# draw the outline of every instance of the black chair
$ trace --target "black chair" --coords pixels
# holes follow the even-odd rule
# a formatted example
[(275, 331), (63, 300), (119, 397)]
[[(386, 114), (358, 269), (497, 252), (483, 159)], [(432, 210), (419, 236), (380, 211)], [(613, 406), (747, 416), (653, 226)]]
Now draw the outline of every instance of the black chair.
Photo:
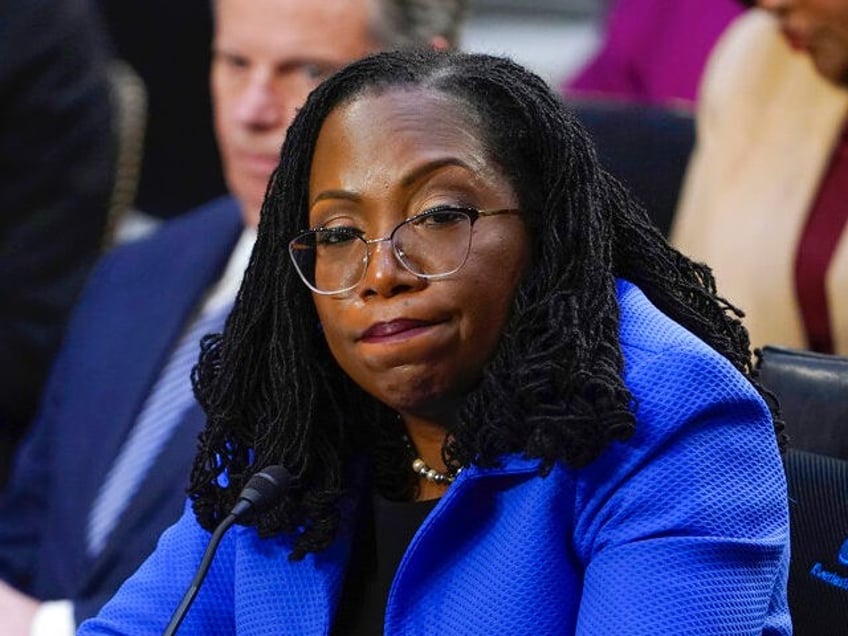
[(789, 450), (784, 458), (790, 502), (791, 554), (788, 594), (795, 634), (799, 636), (843, 636), (848, 633), (848, 461), (798, 450)]
[(646, 208), (650, 217), (666, 237), (669, 233), (686, 169), (695, 140), (695, 128), (692, 114), (685, 110), (613, 101), (589, 100), (568, 97), (565, 101), (575, 116), (594, 139), (602, 165), (628, 187)]
[(791, 447), (848, 460), (848, 357), (814, 353), (807, 351), (768, 346), (761, 350), (758, 365), (761, 383), (776, 395), (780, 403)]
[(758, 368), (761, 382), (776, 395), (780, 403), (791, 447), (784, 458), (790, 502), (791, 556), (788, 592), (795, 632), (798, 636), (848, 635), (848, 358), (785, 348), (767, 346), (759, 353)]

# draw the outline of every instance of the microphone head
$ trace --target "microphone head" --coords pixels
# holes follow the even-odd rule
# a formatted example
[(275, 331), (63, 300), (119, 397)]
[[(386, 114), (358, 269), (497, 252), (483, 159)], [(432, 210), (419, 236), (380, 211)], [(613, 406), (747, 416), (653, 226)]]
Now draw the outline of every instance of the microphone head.
[(270, 465), (251, 477), (239, 496), (239, 500), (230, 513), (238, 517), (250, 510), (257, 514), (266, 510), (279, 501), (288, 489), (291, 480), (291, 476), (287, 469), (281, 465)]

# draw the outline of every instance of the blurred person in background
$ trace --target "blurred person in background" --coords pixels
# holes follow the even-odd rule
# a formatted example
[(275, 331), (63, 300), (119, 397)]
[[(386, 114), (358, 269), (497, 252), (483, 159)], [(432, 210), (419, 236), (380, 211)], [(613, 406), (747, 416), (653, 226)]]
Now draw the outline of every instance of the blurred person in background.
[(115, 149), (107, 60), (99, 26), (86, 0), (9, 0), (0, 5), (0, 487), (4, 483), (16, 445), (35, 414), (38, 398), (64, 331), (68, 315), (104, 242), (109, 197), (113, 182)]
[(95, 613), (154, 547), (160, 532), (180, 516), (198, 432), (206, 419), (192, 396), (189, 377), (202, 334), (220, 329), (234, 299), (252, 249), (261, 203), (289, 123), (312, 89), (343, 65), (378, 49), (411, 46), (454, 46), (467, 8), (464, 0), (326, 0), (316, 3), (287, 0), (216, 0), (211, 78), (216, 136), (231, 197), (219, 199), (162, 226), (153, 236), (116, 249), (96, 268), (76, 309), (33, 430), (19, 453), (11, 482), (0, 498), (0, 593), (0, 634), (16, 636), (36, 630), (55, 636), (72, 632), (76, 622)]
[(744, 9), (734, 0), (673, 0), (610, 0), (598, 50), (575, 76), (566, 80), (562, 86), (563, 93), (570, 96), (629, 101), (640, 103), (673, 105), (692, 109), (705, 62), (716, 41), (724, 30)]
[(733, 24), (717, 46), (707, 67), (698, 108), (698, 139), (671, 236), (678, 248), (710, 264), (727, 294), (746, 314), (745, 321), (755, 346), (770, 344), (848, 355), (848, 231), (848, 129), (848, 0), (759, 0), (753, 10)]

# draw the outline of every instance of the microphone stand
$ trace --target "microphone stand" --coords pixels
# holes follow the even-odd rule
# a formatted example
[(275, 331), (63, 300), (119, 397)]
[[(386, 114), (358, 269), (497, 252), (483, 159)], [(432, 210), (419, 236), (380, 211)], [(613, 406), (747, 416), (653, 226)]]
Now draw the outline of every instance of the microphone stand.
[(196, 573), (165, 630), (162, 636), (174, 636), (186, 615), (198, 592), (212, 563), (216, 551), (224, 535), (239, 518), (252, 509), (255, 514), (263, 511), (278, 501), (287, 491), (291, 477), (287, 470), (282, 465), (273, 465), (267, 467), (252, 477), (240, 494), (237, 502), (229, 514), (214, 530)]
[(231, 513), (217, 526), (208, 544), (196, 573), (164, 632), (162, 636), (174, 636), (188, 611), (196, 596), (210, 567), (219, 544), (224, 535), (239, 517)]

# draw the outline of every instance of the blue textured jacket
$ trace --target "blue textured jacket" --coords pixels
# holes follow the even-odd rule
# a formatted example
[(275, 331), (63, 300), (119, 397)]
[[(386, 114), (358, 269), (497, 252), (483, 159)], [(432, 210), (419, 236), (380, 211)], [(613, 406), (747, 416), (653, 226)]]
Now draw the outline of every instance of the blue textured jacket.
[[(578, 471), (559, 465), (545, 478), (538, 476), (537, 461), (508, 456), (498, 469), (469, 468), (462, 472), (414, 536), (395, 576), (386, 611), (385, 634), (584, 634), (673, 635), (791, 634), (785, 591), (788, 571), (788, 516), (784, 477), (767, 408), (748, 384), (724, 359), (658, 311), (634, 285), (620, 281), (621, 339), (626, 361), (625, 378), (638, 403), (636, 433), (628, 442), (615, 442), (591, 465)], [(350, 537), (340, 536), (327, 551), (289, 563), (290, 536), (261, 540), (252, 528), (238, 526), (226, 536), (204, 584), (179, 633), (184, 634), (288, 634), (301, 636), (330, 633), (350, 549)], [(188, 508), (182, 519), (163, 536), (155, 553), (94, 619), (81, 626), (80, 635), (161, 633), (191, 578), (209, 538)]]

